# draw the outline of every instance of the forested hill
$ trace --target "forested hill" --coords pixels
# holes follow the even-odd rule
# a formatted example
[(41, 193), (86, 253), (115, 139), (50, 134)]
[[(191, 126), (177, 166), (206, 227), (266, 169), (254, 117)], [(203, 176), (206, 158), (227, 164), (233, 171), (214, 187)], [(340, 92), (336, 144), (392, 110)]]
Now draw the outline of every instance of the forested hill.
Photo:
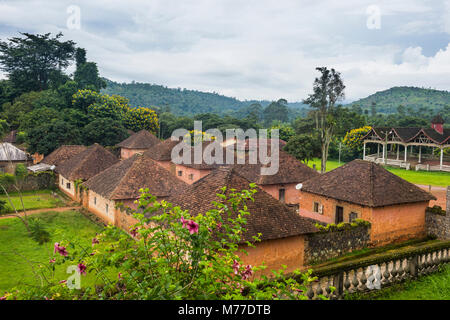
[(396, 113), (401, 104), (404, 108), (400, 107), (406, 112), (410, 112), (413, 111), (422, 114), (433, 114), (439, 112), (450, 106), (450, 92), (431, 89), (427, 89), (414, 87), (394, 87), (387, 90), (378, 92), (367, 97), (353, 102), (350, 106), (360, 106), (363, 111), (367, 109), (370, 114), (373, 108), (372, 106), (375, 102), (375, 109), (377, 113)]
[[(239, 114), (239, 110), (244, 108), (254, 103), (258, 103), (263, 107), (268, 105), (271, 101), (241, 101), (237, 99), (218, 94), (178, 88), (170, 88), (160, 85), (134, 82), (130, 83), (119, 83), (104, 79), (107, 81), (107, 88), (101, 91), (108, 94), (117, 94), (125, 97), (129, 99), (130, 105), (135, 106), (157, 107), (168, 110), (174, 114), (180, 115), (191, 116), (194, 114), (207, 113), (213, 113), (221, 115), (234, 115)], [(297, 110), (304, 109), (308, 106), (298, 103), (289, 103), (288, 106), (292, 111)]]

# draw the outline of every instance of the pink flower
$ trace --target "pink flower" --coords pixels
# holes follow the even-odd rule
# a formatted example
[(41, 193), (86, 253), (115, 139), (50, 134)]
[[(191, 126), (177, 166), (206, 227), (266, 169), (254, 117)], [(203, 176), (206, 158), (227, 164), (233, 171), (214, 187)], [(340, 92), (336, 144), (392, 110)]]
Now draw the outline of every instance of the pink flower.
[(245, 280), (249, 279), (253, 274), (252, 267), (251, 265), (247, 265), (245, 268), (245, 269), (242, 274), (242, 279)]
[(86, 275), (86, 269), (87, 269), (86, 265), (82, 264), (84, 263), (79, 263), (77, 267), (78, 271), (80, 274), (81, 275)]
[(99, 244), (99, 241), (95, 236), (92, 240), (92, 246), (96, 245), (94, 244)]
[(217, 224), (217, 229), (220, 229), (222, 227), (222, 223), (220, 222), (218, 223)]
[(239, 272), (240, 265), (239, 264), (237, 260), (234, 260), (233, 265), (233, 267), (232, 265), (235, 274), (237, 275)]
[(64, 246), (60, 246), (59, 243), (55, 243), (54, 248), (54, 253), (58, 253), (63, 256), (67, 256), (68, 254), (68, 252), (67, 252), (65, 247)]
[(187, 229), (189, 230), (190, 234), (198, 233), (199, 229), (199, 225), (195, 222), (193, 220), (189, 220), (187, 224)]
[(55, 263), (57, 261), (54, 259), (52, 259), (48, 262), (51, 263)]
[(118, 274), (118, 279), (120, 280), (122, 278), (122, 274), (120, 271)]
[(62, 280), (58, 282), (61, 284), (63, 284), (67, 282), (67, 280)]
[(0, 301), (5, 300), (6, 300), (7, 296), (5, 295), (7, 294), (6, 292), (4, 296), (2, 296), (0, 297)]
[(182, 223), (182, 228), (186, 228), (186, 226), (188, 222), (188, 220), (185, 220), (183, 216), (181, 216), (181, 219), (180, 219)]

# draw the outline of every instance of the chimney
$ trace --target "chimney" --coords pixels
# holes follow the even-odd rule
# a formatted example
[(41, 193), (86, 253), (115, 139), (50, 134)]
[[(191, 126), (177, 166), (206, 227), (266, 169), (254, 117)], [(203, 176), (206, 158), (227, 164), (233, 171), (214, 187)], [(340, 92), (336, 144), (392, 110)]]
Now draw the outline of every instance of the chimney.
[(439, 114), (435, 116), (431, 122), (431, 127), (436, 131), (441, 134), (443, 134), (443, 129), (444, 121), (442, 117)]

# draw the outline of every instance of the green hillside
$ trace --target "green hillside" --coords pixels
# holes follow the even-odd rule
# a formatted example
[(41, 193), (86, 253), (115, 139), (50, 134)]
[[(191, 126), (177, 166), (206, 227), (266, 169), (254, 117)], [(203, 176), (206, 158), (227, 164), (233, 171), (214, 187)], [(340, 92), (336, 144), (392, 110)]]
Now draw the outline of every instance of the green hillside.
[(413, 112), (423, 115), (428, 114), (435, 114), (450, 106), (450, 92), (431, 89), (427, 89), (414, 87), (394, 87), (387, 90), (381, 91), (359, 100), (353, 102), (349, 106), (360, 106), (364, 112), (366, 110), (370, 113), (372, 108), (372, 104), (375, 103), (376, 107), (376, 112), (385, 114), (396, 113), (398, 110), (399, 105), (404, 106), (404, 112), (410, 113)]
[[(245, 115), (247, 107), (256, 102), (265, 108), (271, 101), (241, 101), (235, 98), (221, 95), (217, 93), (213, 93), (177, 88), (170, 88), (160, 85), (134, 82), (130, 83), (119, 83), (104, 79), (107, 81), (107, 88), (101, 91), (108, 94), (117, 94), (128, 98), (131, 106), (153, 106), (171, 112), (176, 115), (191, 116), (195, 114), (208, 113), (214, 113), (220, 115), (232, 115), (241, 117)], [(287, 104), (290, 110), (290, 119), (295, 117), (307, 109), (307, 105), (297, 102)]]

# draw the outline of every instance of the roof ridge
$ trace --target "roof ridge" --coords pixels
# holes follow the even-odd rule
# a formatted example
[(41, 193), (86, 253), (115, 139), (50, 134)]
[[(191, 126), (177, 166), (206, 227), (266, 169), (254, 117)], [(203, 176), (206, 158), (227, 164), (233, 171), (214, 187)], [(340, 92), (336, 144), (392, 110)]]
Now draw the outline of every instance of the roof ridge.
[[(111, 193), (110, 193), (109, 197), (112, 198), (124, 179), (128, 176), (131, 170), (135, 165), (137, 160), (139, 160), (140, 159), (135, 159), (132, 163), (131, 165), (126, 172), (118, 182), (115, 186)], [(131, 159), (134, 157), (138, 158), (139, 154), (137, 154), (130, 158), (129, 158), (131, 163)], [(117, 163), (119, 167), (119, 165), (125, 163), (123, 162), (119, 162)], [(128, 159), (124, 160), (127, 161)]]

